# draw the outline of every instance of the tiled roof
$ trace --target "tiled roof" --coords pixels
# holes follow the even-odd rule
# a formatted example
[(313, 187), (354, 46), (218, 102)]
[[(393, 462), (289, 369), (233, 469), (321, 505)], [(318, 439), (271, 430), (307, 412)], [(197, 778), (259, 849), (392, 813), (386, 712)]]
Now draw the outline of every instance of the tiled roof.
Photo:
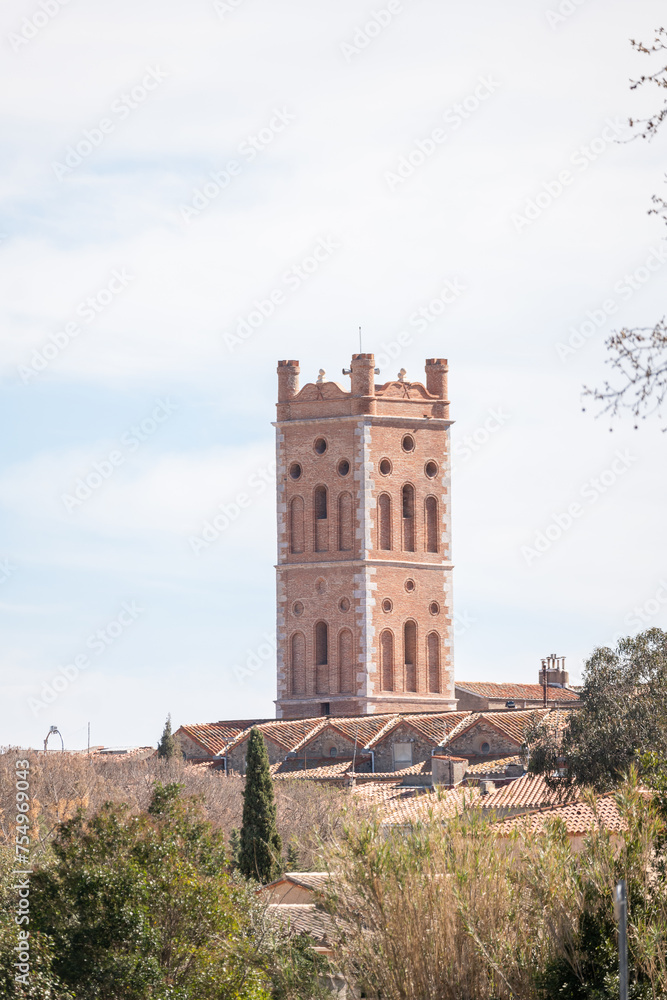
[[(543, 700), (544, 690), (542, 684), (520, 684), (508, 683), (502, 684), (486, 682), (471, 682), (464, 681), (455, 683), (455, 688), (481, 697), (508, 700), (518, 699), (523, 700)], [(568, 689), (549, 685), (547, 689), (547, 700), (558, 701), (576, 701), (580, 698), (576, 692)]]
[(343, 718), (330, 717), (327, 724), (342, 734), (352, 743), (356, 741), (359, 748), (367, 748), (373, 744), (382, 731), (386, 729), (389, 724), (393, 723), (396, 716), (392, 715), (381, 715), (377, 716), (366, 716)]
[(279, 921), (293, 934), (307, 933), (318, 941), (331, 940), (333, 936), (334, 926), (331, 918), (314, 904), (305, 904), (269, 904), (266, 910), (268, 919)]
[(479, 793), (476, 788), (458, 788), (445, 790), (418, 792), (410, 797), (393, 797), (381, 811), (381, 821), (383, 825), (396, 826), (410, 825), (434, 819), (450, 818), (461, 813), (478, 799)]
[(548, 715), (553, 710), (541, 708), (512, 711), (491, 711), (480, 713), (471, 713), (468, 720), (466, 720), (450, 734), (447, 745), (454, 743), (462, 734), (470, 730), (478, 723), (483, 722), (496, 730), (518, 746), (522, 745), (527, 728)]
[(283, 720), (274, 720), (263, 724), (258, 727), (265, 737), (269, 738), (287, 752), (291, 752), (310, 739), (314, 734), (324, 728), (327, 720), (317, 718), (291, 721)]
[[(353, 770), (353, 758), (327, 757), (304, 761), (302, 758), (293, 758), (271, 765), (270, 769), (274, 778), (288, 777), (309, 780), (341, 780)], [(369, 755), (358, 754), (356, 760), (357, 766), (370, 760)]]
[(175, 735), (182, 732), (213, 755), (219, 754), (228, 748), (231, 743), (242, 733), (246, 732), (257, 723), (247, 721), (224, 721), (208, 724), (182, 725)]
[[(485, 810), (500, 809), (533, 809), (548, 806), (563, 804), (566, 799), (563, 793), (549, 789), (543, 775), (536, 775), (526, 774), (480, 799), (480, 804)], [(566, 800), (579, 799), (580, 789), (572, 789)]]
[(485, 760), (471, 765), (470, 763), (466, 771), (466, 776), (476, 777), (496, 775), (497, 776), (505, 776), (505, 768), (512, 766), (522, 766), (522, 758), (518, 755), (513, 755), (508, 757), (492, 760)]
[(469, 718), (470, 712), (451, 712), (435, 713), (431, 715), (420, 715), (402, 716), (400, 721), (408, 724), (428, 740), (435, 745), (440, 745), (449, 737), (451, 733), (463, 720)]
[(498, 825), (498, 831), (501, 836), (507, 836), (515, 830), (533, 833), (543, 832), (550, 821), (559, 820), (563, 822), (569, 835), (585, 834), (600, 828), (618, 832), (626, 829), (613, 796), (606, 796), (597, 800), (594, 808), (586, 802), (581, 801), (545, 808), (537, 811), (503, 820)]

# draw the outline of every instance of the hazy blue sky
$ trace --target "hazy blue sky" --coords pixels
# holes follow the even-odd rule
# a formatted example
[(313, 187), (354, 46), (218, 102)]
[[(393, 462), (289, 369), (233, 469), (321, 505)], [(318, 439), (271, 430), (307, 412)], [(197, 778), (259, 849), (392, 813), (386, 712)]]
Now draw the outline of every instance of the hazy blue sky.
[[(84, 745), (89, 721), (93, 744), (154, 743), (170, 710), (175, 723), (273, 715), (275, 530), (272, 467), (276, 360), (298, 357), (306, 382), (322, 367), (340, 381), (363, 325), (365, 349), (377, 354), (385, 380), (404, 367), (418, 381), (426, 356), (449, 357), (455, 461), (453, 510), (457, 677), (533, 682), (543, 655), (564, 654), (574, 678), (591, 649), (641, 625), (667, 623), (664, 437), (656, 423), (634, 430), (582, 412), (581, 386), (603, 378), (604, 338), (622, 324), (651, 324), (665, 313), (666, 246), (661, 222), (647, 214), (652, 193), (663, 193), (666, 133), (652, 142), (623, 143), (626, 118), (654, 109), (661, 95), (629, 90), (628, 81), (654, 65), (630, 48), (629, 38), (649, 38), (664, 17), (664, 4), (610, 0), (379, 0), (375, 3), (248, 0), (85, 3), (80, 0), (5, 0), (0, 11), (2, 135), (0, 252), (3, 308), (0, 599), (3, 621), (0, 742), (38, 745), (54, 722), (71, 748)], [(193, 542), (210, 519), (242, 491), (253, 500), (206, 548)], [(273, 312), (251, 327), (247, 317), (273, 296)], [(546, 531), (552, 541), (536, 555), (535, 538)]]

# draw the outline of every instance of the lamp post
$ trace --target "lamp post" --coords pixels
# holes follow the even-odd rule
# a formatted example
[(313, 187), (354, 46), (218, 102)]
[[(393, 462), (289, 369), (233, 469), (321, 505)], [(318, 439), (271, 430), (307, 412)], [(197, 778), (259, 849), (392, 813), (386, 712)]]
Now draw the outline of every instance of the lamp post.
[(619, 972), (619, 994), (620, 1000), (628, 1000), (628, 967), (627, 944), (627, 897), (625, 880), (621, 880), (616, 884), (614, 892), (614, 911), (618, 924)]
[(47, 746), (48, 742), (50, 736), (56, 734), (60, 737), (61, 743), (61, 752), (64, 752), (64, 743), (62, 735), (59, 730), (57, 726), (51, 725), (44, 741), (44, 752), (48, 751), (47, 750)]

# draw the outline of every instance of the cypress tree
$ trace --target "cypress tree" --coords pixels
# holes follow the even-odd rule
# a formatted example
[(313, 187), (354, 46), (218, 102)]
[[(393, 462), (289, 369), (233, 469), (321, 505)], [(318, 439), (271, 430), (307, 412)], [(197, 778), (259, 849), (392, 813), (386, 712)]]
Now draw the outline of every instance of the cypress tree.
[(181, 755), (180, 740), (172, 734), (171, 725), (171, 715), (169, 714), (167, 718), (161, 739), (158, 744), (157, 751), (157, 757), (168, 760)]
[(249, 738), (246, 762), (246, 780), (242, 824), (240, 836), (239, 867), (241, 874), (267, 884), (280, 874), (282, 842), (276, 827), (276, 808), (267, 752), (263, 737), (258, 729), (252, 728)]

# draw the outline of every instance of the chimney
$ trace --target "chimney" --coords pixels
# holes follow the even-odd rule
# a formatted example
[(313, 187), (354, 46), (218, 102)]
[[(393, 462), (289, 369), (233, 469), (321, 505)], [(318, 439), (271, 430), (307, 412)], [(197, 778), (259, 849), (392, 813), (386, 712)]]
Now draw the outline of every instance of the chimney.
[(375, 388), (374, 377), (376, 373), (374, 355), (361, 353), (352, 355), (351, 368), (351, 394), (356, 400), (355, 411), (359, 413), (374, 413), (376, 409), (375, 398)]
[(299, 377), (300, 369), (298, 360), (282, 360), (278, 362), (277, 374), (278, 372), (278, 403), (288, 402), (298, 394), (299, 390)]
[[(569, 674), (565, 668), (565, 657), (560, 657), (555, 654), (551, 654), (542, 660), (542, 665), (540, 673), (540, 682), (546, 688), (548, 686), (565, 688), (569, 686)], [(546, 699), (546, 690), (545, 692), (545, 701)]]
[(461, 783), (465, 775), (468, 765), (468, 761), (464, 759), (447, 756), (433, 753), (432, 758), (432, 780), (431, 782), (433, 786), (440, 785), (450, 788), (455, 787)]
[(443, 401), (441, 406), (434, 407), (434, 410), (440, 411), (435, 415), (447, 418), (449, 417), (448, 386), (448, 363), (447, 359), (438, 358), (426, 359), (425, 367), (426, 377), (426, 388), (429, 393)]

